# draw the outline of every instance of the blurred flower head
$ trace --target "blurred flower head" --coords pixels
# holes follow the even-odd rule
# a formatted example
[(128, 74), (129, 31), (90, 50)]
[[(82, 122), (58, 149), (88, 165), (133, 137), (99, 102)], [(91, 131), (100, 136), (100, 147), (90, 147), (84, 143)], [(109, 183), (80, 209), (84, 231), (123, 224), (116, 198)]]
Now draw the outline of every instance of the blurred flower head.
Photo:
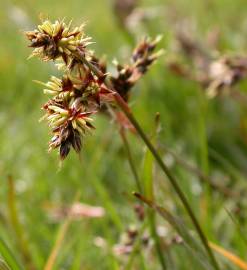
[(207, 91), (209, 97), (213, 97), (220, 94), (224, 89), (228, 89), (234, 85), (241, 80), (247, 77), (247, 57), (233, 56), (227, 56), (220, 58), (217, 60), (212, 62), (209, 67), (209, 79)]
[[(199, 83), (205, 91), (208, 97), (212, 98), (224, 94), (232, 94), (236, 88), (237, 83), (247, 78), (247, 59), (246, 55), (235, 54), (223, 55), (225, 54), (220, 55), (218, 51), (217, 55), (213, 46), (213, 50), (209, 50), (210, 46), (204, 46), (208, 43), (213, 44), (217, 43), (217, 36), (218, 32), (215, 32), (213, 38), (210, 42), (206, 39), (205, 44), (194, 39), (189, 36), (182, 33), (178, 33), (177, 40), (179, 47), (189, 64), (186, 65), (182, 59), (168, 62), (168, 67), (175, 75), (180, 76)], [(211, 34), (210, 38), (212, 38)]]

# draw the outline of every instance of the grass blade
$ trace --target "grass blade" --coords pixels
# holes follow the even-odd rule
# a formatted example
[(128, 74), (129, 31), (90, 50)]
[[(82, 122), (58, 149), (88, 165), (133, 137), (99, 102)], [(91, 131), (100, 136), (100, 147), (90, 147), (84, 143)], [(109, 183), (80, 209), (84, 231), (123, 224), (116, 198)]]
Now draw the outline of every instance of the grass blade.
[[(44, 267), (44, 270), (52, 270), (55, 264), (56, 259), (63, 242), (68, 230), (69, 226), (71, 223), (72, 219), (69, 213), (66, 219), (62, 225), (60, 227), (53, 247), (48, 258), (46, 263)], [(79, 197), (79, 193), (77, 194), (76, 195), (74, 201), (78, 201)]]
[(23, 269), (20, 265), (17, 260), (12, 253), (7, 245), (1, 237), (0, 239), (0, 254), (6, 263), (10, 268), (12, 270), (23, 270)]
[[(154, 183), (153, 179), (154, 175), (154, 158), (150, 150), (146, 147), (144, 156), (143, 169), (142, 179), (144, 184), (144, 193), (146, 197), (152, 201), (154, 200)], [(166, 262), (162, 249), (159, 237), (157, 233), (156, 218), (155, 213), (153, 209), (149, 209), (148, 214), (149, 224), (150, 228), (150, 232), (153, 238), (155, 245), (156, 250), (160, 264), (162, 268), (163, 269), (167, 269)], [(156, 140), (159, 129), (159, 114), (157, 113), (155, 120), (155, 124), (154, 133), (151, 140), (155, 145), (156, 141)]]
[(120, 130), (120, 135), (122, 139), (126, 152), (128, 161), (132, 172), (139, 192), (142, 192), (142, 188), (138, 174), (136, 169), (132, 155), (129, 144), (128, 140), (126, 136), (125, 130), (123, 129)]
[(232, 263), (236, 266), (243, 270), (247, 270), (247, 263), (245, 262), (237, 256), (221, 247), (211, 242), (209, 243), (211, 247), (211, 248), (226, 258)]
[(244, 243), (247, 248), (247, 238), (243, 229), (241, 226), (241, 224), (239, 222), (230, 211), (226, 208), (225, 207), (226, 212), (230, 218), (236, 228), (237, 231), (240, 237), (240, 238)]
[(8, 266), (4, 261), (0, 259), (0, 270), (11, 270)]
[(27, 269), (35, 269), (35, 267), (33, 264), (31, 254), (30, 254), (26, 239), (25, 240), (24, 231), (22, 225), (19, 218), (16, 202), (16, 195), (14, 182), (12, 176), (8, 176), (8, 207), (11, 224), (13, 228), (15, 233), (15, 237), (17, 244), (19, 250), (23, 260)]

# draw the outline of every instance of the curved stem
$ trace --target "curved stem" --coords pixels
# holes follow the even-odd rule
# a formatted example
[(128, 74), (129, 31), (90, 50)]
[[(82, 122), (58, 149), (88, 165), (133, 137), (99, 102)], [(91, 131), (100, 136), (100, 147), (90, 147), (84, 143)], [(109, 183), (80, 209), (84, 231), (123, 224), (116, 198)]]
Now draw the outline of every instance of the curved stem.
[(130, 110), (126, 108), (126, 106), (125, 102), (122, 98), (117, 92), (114, 96), (117, 103), (122, 110), (133, 125), (135, 128), (137, 132), (151, 152), (172, 185), (190, 217), (193, 224), (211, 260), (213, 266), (218, 270), (220, 269), (218, 265), (211, 249), (209, 246), (207, 239), (202, 230), (196, 217), (193, 212), (192, 208), (191, 208), (189, 203), (183, 192), (180, 188), (176, 180), (169, 170), (156, 150), (142, 129), (139, 124), (134, 117)]
[[(141, 127), (133, 115), (127, 104), (123, 99), (112, 87), (111, 83), (107, 80), (105, 80), (105, 84), (110, 88), (117, 104), (135, 128), (137, 132), (151, 152), (152, 154), (172, 185), (174, 189), (185, 208), (197, 232), (199, 237), (207, 252), (212, 264), (216, 270), (220, 269), (212, 251), (210, 247), (207, 239), (195, 215), (194, 214), (192, 209), (185, 195), (181, 189), (174, 176), (172, 175), (153, 145), (150, 141)], [(95, 66), (86, 60), (84, 56), (80, 54), (80, 51), (79, 51), (82, 61), (97, 77), (102, 78), (102, 72)]]

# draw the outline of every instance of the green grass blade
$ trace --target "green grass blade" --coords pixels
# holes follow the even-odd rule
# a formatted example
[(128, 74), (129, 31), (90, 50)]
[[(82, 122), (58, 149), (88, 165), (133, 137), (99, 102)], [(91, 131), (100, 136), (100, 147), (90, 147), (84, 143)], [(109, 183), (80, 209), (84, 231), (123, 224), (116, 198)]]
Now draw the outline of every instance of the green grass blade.
[(23, 269), (20, 265), (17, 260), (12, 253), (7, 245), (1, 237), (0, 239), (0, 254), (4, 260), (9, 266), (11, 270), (23, 270)]
[(5, 262), (1, 259), (0, 260), (0, 270), (11, 270)]
[[(144, 193), (147, 198), (153, 201), (154, 199), (154, 174), (154, 158), (150, 150), (146, 147), (146, 151), (144, 155), (144, 159), (143, 168), (142, 178), (144, 185)], [(162, 249), (161, 245), (160, 240), (157, 234), (156, 223), (156, 219), (155, 212), (151, 209), (149, 209), (148, 214), (150, 230), (150, 232), (154, 240), (156, 250), (159, 261), (162, 268), (163, 269), (167, 269), (166, 262), (164, 254), (165, 253)], [(150, 140), (155, 144), (158, 131), (159, 131), (159, 114), (157, 114), (156, 119), (156, 125), (154, 131), (154, 135), (151, 137), (154, 137)]]

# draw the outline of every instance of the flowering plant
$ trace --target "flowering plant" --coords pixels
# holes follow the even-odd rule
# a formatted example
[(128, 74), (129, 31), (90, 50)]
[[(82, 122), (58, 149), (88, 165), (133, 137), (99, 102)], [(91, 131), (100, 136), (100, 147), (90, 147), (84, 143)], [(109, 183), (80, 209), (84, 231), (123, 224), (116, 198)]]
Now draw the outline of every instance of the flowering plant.
[[(84, 32), (84, 25), (73, 29), (70, 22), (67, 26), (64, 21), (56, 21), (53, 23), (48, 20), (46, 20), (33, 31), (26, 32), (26, 35), (30, 42), (30, 47), (34, 48), (31, 56), (38, 56), (41, 60), (46, 61), (52, 60), (56, 62), (56, 66), (65, 74), (60, 78), (52, 76), (47, 83), (36, 81), (44, 86), (44, 93), (51, 97), (42, 107), (46, 112), (42, 120), (47, 120), (53, 134), (52, 138), (49, 143), (49, 150), (59, 148), (60, 156), (62, 160), (66, 158), (72, 146), (76, 152), (80, 152), (82, 145), (82, 138), (94, 128), (92, 116), (99, 112), (104, 104), (110, 104), (114, 101), (112, 95), (116, 92), (126, 101), (128, 101), (130, 90), (148, 69), (148, 68), (158, 57), (161, 52), (153, 53), (160, 38), (154, 40), (144, 39), (136, 48), (133, 53), (131, 64), (123, 65), (116, 63), (117, 73), (115, 77), (107, 73), (107, 67), (105, 63), (96, 57), (94, 53), (87, 47), (92, 43), (91, 38), (86, 36)], [(108, 75), (108, 85), (105, 79)]]
[(108, 108), (115, 104), (114, 113), (116, 108), (120, 108), (140, 136), (167, 177), (185, 208), (215, 269), (219, 269), (218, 265), (209, 245), (206, 237), (203, 232), (183, 191), (155, 148), (133, 115), (128, 106), (129, 94), (131, 89), (135, 84), (146, 72), (151, 64), (157, 59), (161, 52), (154, 52), (160, 37), (154, 40), (144, 39), (135, 49), (132, 55), (131, 63), (127, 65), (116, 64), (117, 68), (117, 75), (115, 76), (107, 73), (107, 66), (101, 59), (97, 58), (93, 52), (87, 49), (91, 42), (89, 37), (86, 37), (83, 31), (84, 25), (72, 30), (70, 22), (67, 26), (64, 21), (56, 21), (54, 24), (46, 20), (33, 31), (26, 32), (26, 36), (30, 41), (30, 47), (34, 48), (33, 52), (30, 56), (37, 56), (46, 61), (52, 60), (57, 62), (57, 66), (63, 71), (64, 75), (60, 79), (52, 76), (49, 82), (40, 84), (45, 86), (44, 93), (51, 96), (50, 100), (42, 107), (46, 112), (43, 118), (47, 120), (52, 131), (53, 136), (49, 144), (49, 150), (59, 148), (60, 157), (62, 160), (66, 158), (72, 146), (77, 153), (81, 150), (82, 142), (83, 137), (94, 128), (92, 116), (101, 111), (104, 106)]

